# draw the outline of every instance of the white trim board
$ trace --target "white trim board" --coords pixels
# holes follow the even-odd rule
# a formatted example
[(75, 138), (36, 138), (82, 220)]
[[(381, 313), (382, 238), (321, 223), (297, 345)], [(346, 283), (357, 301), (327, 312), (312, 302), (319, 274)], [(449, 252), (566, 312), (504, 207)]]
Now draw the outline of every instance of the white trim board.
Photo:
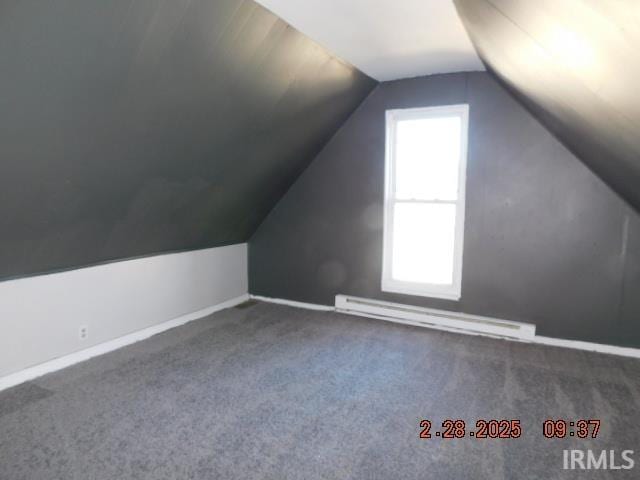
[(272, 298), (254, 295), (250, 295), (250, 298), (255, 300), (276, 304), (289, 306), (303, 309), (319, 311), (335, 311), (335, 307), (294, 301), (283, 299)]
[[(416, 322), (382, 316), (366, 313), (344, 312), (338, 312), (344, 314), (415, 326), (454, 333), (492, 338), (525, 343), (559, 347), (591, 352), (614, 355), (632, 358), (640, 358), (640, 349), (636, 348), (626, 347), (573, 340), (553, 338), (537, 335), (530, 339), (525, 340), (501, 336), (463, 330), (441, 326), (427, 325)], [(284, 299), (277, 299), (251, 295), (252, 299), (258, 300), (266, 302), (319, 311), (337, 311), (335, 307), (315, 304), (297, 302)]]
[[(188, 323), (205, 317), (219, 311), (236, 306), (250, 299), (298, 308), (327, 312), (336, 311), (335, 307), (245, 294), (217, 305), (184, 315), (177, 318), (71, 354), (46, 362), (0, 378), (0, 391), (16, 386), (23, 383), (127, 346)], [(523, 340), (463, 330), (441, 326), (427, 325), (417, 322), (391, 318), (367, 313), (341, 312), (345, 314), (455, 333), (501, 339), (518, 342), (560, 347), (635, 358), (640, 358), (640, 349), (539, 336), (529, 340)]]
[(563, 339), (541, 336), (536, 336), (533, 343), (550, 346), (562, 347), (594, 352), (599, 353), (608, 354), (640, 359), (640, 349), (628, 347), (623, 347), (605, 344), (599, 344), (597, 343)]
[(59, 358), (49, 361), (0, 378), (0, 391), (10, 388), (50, 373), (55, 372), (90, 359), (141, 341), (174, 328), (182, 326), (190, 322), (201, 319), (214, 313), (243, 303), (250, 299), (248, 293), (218, 304), (190, 313), (169, 321), (147, 328), (129, 334)]

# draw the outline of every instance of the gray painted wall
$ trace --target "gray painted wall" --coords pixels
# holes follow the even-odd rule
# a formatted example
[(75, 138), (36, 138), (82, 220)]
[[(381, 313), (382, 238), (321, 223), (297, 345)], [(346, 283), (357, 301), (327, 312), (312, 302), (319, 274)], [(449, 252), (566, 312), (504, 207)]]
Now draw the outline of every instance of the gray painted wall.
[(341, 61), (259, 5), (249, 0), (0, 0), (0, 279), (162, 252), (227, 245), (246, 241), (284, 192), (377, 83)]
[[(426, 77), (381, 84), (355, 112), (272, 211), (250, 240), (250, 291), (254, 294), (331, 305), (335, 294), (341, 293), (535, 323), (541, 335), (640, 347), (640, 220), (635, 212), (562, 145), (486, 73), (472, 73)], [(470, 103), (470, 121), (465, 244), (461, 301), (456, 302), (382, 293), (380, 287), (382, 248), (382, 217), (384, 162), (384, 113), (386, 109), (465, 103)]]

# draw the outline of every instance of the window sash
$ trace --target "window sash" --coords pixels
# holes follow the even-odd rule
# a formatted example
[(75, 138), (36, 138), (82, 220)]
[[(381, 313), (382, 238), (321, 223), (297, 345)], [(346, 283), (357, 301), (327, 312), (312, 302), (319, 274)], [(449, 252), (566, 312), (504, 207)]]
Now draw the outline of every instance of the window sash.
[[(384, 241), (382, 287), (382, 291), (455, 300), (459, 300), (461, 293), (462, 259), (464, 236), (465, 196), (468, 125), (468, 105), (456, 105), (444, 107), (434, 107), (422, 109), (398, 110), (387, 111), (387, 147), (385, 171), (385, 200)], [(396, 183), (395, 175), (396, 161), (395, 156), (397, 147), (396, 136), (396, 128), (398, 121), (410, 119), (441, 118), (440, 117), (458, 116), (461, 120), (460, 143), (460, 156), (458, 169), (457, 200), (402, 198), (396, 197)], [(453, 282), (449, 285), (402, 281), (393, 279), (393, 259), (394, 215), (396, 204), (432, 204), (455, 205), (455, 215)]]

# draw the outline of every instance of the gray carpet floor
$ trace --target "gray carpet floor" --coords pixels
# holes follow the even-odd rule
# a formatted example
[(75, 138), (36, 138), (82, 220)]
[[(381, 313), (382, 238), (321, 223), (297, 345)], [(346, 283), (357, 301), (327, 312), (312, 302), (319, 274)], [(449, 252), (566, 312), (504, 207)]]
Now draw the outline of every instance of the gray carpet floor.
[[(337, 314), (260, 303), (243, 309), (230, 309), (134, 345), (0, 393), (0, 480), (75, 479), (482, 479), (640, 478), (640, 464), (633, 471), (563, 471), (563, 449), (634, 450), (637, 464), (640, 456), (640, 361), (611, 356), (441, 332)], [(474, 427), (477, 419), (520, 419), (524, 429), (521, 439), (418, 439), (420, 419), (432, 419), (435, 433), (444, 418), (463, 419)], [(602, 422), (598, 439), (544, 439), (542, 421), (549, 418), (599, 418)]]

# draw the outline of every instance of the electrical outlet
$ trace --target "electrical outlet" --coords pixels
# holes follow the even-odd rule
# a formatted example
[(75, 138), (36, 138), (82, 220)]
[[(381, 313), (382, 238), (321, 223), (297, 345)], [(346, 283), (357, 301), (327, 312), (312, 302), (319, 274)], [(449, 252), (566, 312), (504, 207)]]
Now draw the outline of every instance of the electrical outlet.
[(88, 339), (89, 334), (89, 330), (88, 326), (80, 326), (79, 331), (79, 338), (80, 340), (84, 340)]

